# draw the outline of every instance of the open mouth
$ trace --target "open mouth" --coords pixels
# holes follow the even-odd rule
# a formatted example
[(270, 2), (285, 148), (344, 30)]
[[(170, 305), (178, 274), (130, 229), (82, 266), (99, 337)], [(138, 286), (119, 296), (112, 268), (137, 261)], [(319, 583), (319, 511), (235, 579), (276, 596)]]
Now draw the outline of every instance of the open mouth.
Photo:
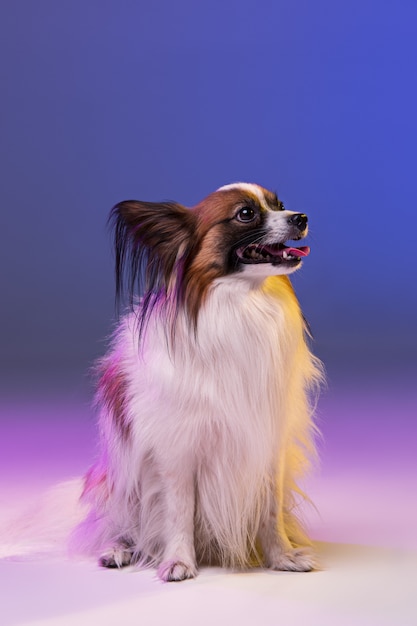
[(308, 255), (311, 249), (307, 246), (295, 247), (287, 246), (283, 244), (271, 244), (267, 245), (249, 244), (250, 245), (240, 247), (236, 251), (237, 256), (242, 263), (248, 264), (271, 263), (272, 265), (285, 264), (295, 264), (300, 262), (302, 258)]

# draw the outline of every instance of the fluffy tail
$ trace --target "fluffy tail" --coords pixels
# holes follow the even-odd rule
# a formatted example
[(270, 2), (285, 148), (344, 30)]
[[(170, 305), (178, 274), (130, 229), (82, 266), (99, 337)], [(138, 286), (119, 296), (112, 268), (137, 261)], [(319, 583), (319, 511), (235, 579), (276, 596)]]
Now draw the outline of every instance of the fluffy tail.
[(67, 554), (68, 538), (70, 533), (74, 527), (85, 515), (85, 511), (80, 501), (83, 482), (80, 478), (61, 483), (48, 490), (44, 495), (32, 503), (11, 519), (5, 521), (0, 528), (0, 558), (28, 559), (29, 558), (62, 556)]

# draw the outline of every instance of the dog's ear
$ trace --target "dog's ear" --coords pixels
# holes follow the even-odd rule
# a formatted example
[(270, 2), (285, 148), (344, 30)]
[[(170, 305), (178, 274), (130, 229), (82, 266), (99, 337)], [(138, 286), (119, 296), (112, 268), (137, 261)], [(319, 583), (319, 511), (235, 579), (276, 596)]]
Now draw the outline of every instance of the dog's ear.
[(179, 204), (171, 202), (159, 203), (144, 202), (129, 200), (115, 205), (110, 213), (109, 222), (114, 226), (116, 266), (116, 294), (119, 302), (123, 293), (125, 281), (128, 281), (128, 291), (131, 304), (137, 287), (140, 294), (162, 290), (166, 292), (176, 270), (192, 246), (192, 235), (194, 231), (195, 215), (187, 208)]

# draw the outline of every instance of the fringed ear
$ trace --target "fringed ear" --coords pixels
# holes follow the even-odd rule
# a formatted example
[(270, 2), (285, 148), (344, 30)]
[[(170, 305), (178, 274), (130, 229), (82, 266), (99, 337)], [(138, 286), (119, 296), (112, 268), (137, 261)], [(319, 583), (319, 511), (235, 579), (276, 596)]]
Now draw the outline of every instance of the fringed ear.
[(131, 306), (136, 292), (140, 295), (160, 292), (162, 289), (166, 294), (177, 265), (191, 247), (195, 216), (190, 210), (179, 204), (171, 202), (161, 203), (144, 202), (129, 200), (115, 205), (110, 213), (109, 222), (114, 226), (116, 266), (116, 301), (120, 303), (126, 284)]

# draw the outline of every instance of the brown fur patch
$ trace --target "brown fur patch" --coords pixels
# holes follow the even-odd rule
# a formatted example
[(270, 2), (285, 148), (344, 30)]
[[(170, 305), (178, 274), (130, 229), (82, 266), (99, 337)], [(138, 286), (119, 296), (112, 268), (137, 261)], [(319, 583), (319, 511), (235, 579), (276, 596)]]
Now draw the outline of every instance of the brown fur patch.
[[(231, 248), (241, 237), (259, 227), (261, 223), (261, 218), (248, 224), (243, 224), (233, 221), (238, 209), (247, 205), (257, 207), (261, 213), (265, 211), (260, 205), (257, 195), (246, 189), (236, 187), (230, 189), (214, 192), (192, 209), (197, 219), (194, 254), (186, 269), (184, 279), (185, 286), (184, 293), (186, 305), (192, 321), (196, 324), (198, 313), (205, 300), (209, 288), (214, 280), (226, 274), (226, 261)], [(277, 208), (277, 199), (275, 194), (262, 190), (272, 208)]]
[(282, 202), (277, 197), (276, 193), (270, 191), (266, 189), (263, 189), (263, 193), (266, 201), (269, 207), (273, 210), (278, 210), (283, 208)]
[[(259, 201), (256, 194), (241, 188), (237, 187), (226, 190), (213, 192), (193, 209), (197, 214), (200, 221), (206, 224), (233, 217), (234, 211), (239, 205), (243, 206), (248, 203), (253, 203), (259, 206)], [(216, 218), (213, 220), (213, 215)]]
[(121, 370), (119, 361), (113, 357), (113, 359), (108, 359), (101, 369), (101, 374), (98, 386), (98, 391), (101, 398), (111, 415), (115, 427), (124, 441), (129, 440), (131, 435), (131, 424), (128, 418), (126, 407), (127, 382), (125, 374)]

